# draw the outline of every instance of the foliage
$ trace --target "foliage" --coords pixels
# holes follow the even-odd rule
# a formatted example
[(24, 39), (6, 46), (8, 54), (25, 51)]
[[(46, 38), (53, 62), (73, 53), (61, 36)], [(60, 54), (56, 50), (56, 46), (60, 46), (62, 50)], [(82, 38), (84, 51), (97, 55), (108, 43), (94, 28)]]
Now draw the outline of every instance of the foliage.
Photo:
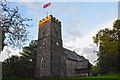
[[(23, 75), (19, 73), (21, 70), (21, 68), (22, 66), (21, 65), (22, 65), (21, 60), (21, 58), (17, 56), (14, 56), (10, 57), (10, 58), (5, 60), (3, 63), (2, 68), (3, 66), (3, 77), (9, 77), (17, 75)], [(20, 67), (18, 66), (21, 66)]]
[(23, 18), (23, 17), (20, 13), (18, 7), (16, 6), (15, 8), (11, 8), (7, 5), (9, 5), (9, 3), (0, 1), (0, 18), (2, 30), (3, 37), (2, 35), (3, 38), (1, 39), (3, 39), (2, 44), (3, 42), (2, 46), (4, 47), (6, 45), (13, 47), (21, 47), (24, 43), (25, 45), (25, 42), (28, 38), (28, 33), (27, 28), (31, 26), (27, 24), (26, 21), (30, 21), (33, 19)]
[(97, 65), (93, 66), (92, 67), (92, 75), (98, 76), (96, 75), (99, 74), (99, 66)]
[(3, 78), (9, 78), (13, 77), (22, 78), (33, 78), (34, 76), (35, 63), (36, 59), (35, 56), (36, 58), (37, 48), (37, 42), (38, 41), (34, 40), (29, 44), (30, 45), (23, 48), (23, 52), (19, 54), (23, 55), (21, 56), (13, 56), (7, 59), (3, 62), (3, 67), (2, 65), (3, 69)]
[(99, 31), (96, 35), (96, 36), (93, 37), (94, 42), (99, 48), (99, 53), (96, 55), (98, 55), (97, 64), (99, 65), (100, 69), (100, 73), (102, 74), (111, 73), (118, 72), (118, 57), (120, 50), (119, 52), (120, 41), (119, 43), (120, 35), (120, 20), (116, 20), (118, 21), (115, 21), (113, 25), (113, 29), (112, 30), (107, 28), (104, 29)]
[[(30, 45), (23, 48), (23, 52), (21, 53), (20, 53), (26, 62), (27, 63), (26, 68), (28, 68), (27, 74), (29, 74), (28, 78), (29, 77), (32, 78), (34, 77), (34, 72), (36, 64), (36, 60), (37, 48), (37, 40), (33, 40), (33, 41), (30, 42), (32, 43), (28, 44)], [(26, 78), (27, 78), (27, 77), (26, 77)]]

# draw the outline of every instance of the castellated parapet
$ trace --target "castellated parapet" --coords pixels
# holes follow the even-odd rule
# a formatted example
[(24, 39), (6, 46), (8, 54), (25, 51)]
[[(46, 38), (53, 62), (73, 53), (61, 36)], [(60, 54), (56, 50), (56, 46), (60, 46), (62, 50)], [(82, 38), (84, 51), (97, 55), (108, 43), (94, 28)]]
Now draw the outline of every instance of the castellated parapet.
[(61, 26), (61, 21), (60, 21), (54, 17), (52, 16), (54, 15), (48, 15), (50, 16), (45, 18), (45, 20), (43, 17), (43, 19), (39, 21), (39, 26), (48, 21), (52, 21), (51, 20), (55, 22), (59, 25)]

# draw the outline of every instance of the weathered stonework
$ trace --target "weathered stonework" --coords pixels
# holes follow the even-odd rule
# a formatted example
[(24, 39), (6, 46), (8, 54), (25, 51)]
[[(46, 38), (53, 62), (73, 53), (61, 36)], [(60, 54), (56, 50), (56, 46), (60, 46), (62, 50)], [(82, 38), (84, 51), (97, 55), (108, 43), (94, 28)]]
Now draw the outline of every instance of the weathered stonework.
[[(88, 60), (81, 56), (76, 54), (76, 53), (71, 51), (64, 48), (63, 47), (62, 43), (61, 26), (61, 22), (57, 19), (51, 15), (48, 16), (50, 17), (43, 18), (42, 21), (40, 19), (39, 23), (39, 27), (38, 42), (36, 62), (35, 77), (36, 79), (43, 78), (55, 78), (68, 77), (83, 76), (87, 76), (90, 68), (88, 65), (90, 64)], [(81, 62), (83, 66), (84, 65), (85, 65), (84, 67), (78, 67), (79, 65), (81, 66)], [(83, 71), (83, 73), (80, 72)]]
[[(58, 78), (62, 76), (64, 76), (62, 65), (62, 52), (63, 54), (62, 46), (61, 31), (61, 22), (56, 19), (51, 15), (50, 14), (48, 18), (47, 16), (44, 20), (43, 18), (42, 21), (39, 21), (39, 30), (38, 43), (37, 58), (36, 68), (35, 75), (36, 78)], [(45, 61), (44, 65), (45, 64), (44, 66), (46, 67), (42, 68), (42, 59), (43, 57)]]

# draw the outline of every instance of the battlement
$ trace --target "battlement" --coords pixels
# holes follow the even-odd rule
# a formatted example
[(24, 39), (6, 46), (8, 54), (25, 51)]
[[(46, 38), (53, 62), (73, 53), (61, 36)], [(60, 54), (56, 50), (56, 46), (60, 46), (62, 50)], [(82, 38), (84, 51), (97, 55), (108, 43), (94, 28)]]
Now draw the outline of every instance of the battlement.
[(61, 21), (60, 21), (51, 15), (50, 14), (48, 18), (47, 16), (44, 20), (44, 17), (43, 19), (39, 21), (39, 26), (47, 21), (51, 21), (51, 20), (59, 24), (60, 25), (61, 25)]

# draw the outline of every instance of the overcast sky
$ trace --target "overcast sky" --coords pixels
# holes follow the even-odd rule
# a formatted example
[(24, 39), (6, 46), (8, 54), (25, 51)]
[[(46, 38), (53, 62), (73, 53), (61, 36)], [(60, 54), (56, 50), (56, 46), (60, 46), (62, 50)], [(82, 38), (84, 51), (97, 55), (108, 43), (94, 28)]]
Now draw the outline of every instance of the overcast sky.
[[(68, 2), (67, 0), (56, 2), (52, 2), (50, 7), (43, 9), (43, 5), (49, 2), (45, 1), (47, 2), (35, 2), (35, 0), (32, 0), (32, 2), (30, 2), (27, 0), (29, 2), (11, 2), (9, 6), (11, 7), (18, 6), (20, 13), (25, 17), (32, 18), (33, 20), (30, 24), (34, 25), (33, 26), (33, 27), (29, 29), (30, 34), (32, 38), (29, 41), (29, 42), (34, 39), (38, 39), (38, 23), (41, 19), (46, 17), (47, 15), (47, 11), (50, 15), (51, 14), (59, 20), (61, 21), (62, 27), (62, 34), (63, 46), (68, 49), (72, 50), (76, 49), (75, 50), (79, 55), (83, 54), (84, 57), (90, 60), (91, 64), (92, 63), (97, 59), (97, 57), (96, 53), (92, 52), (95, 50), (98, 50), (98, 48), (93, 42), (93, 41), (92, 37), (101, 29), (107, 28), (111, 28), (112, 30), (112, 25), (115, 20), (117, 19), (118, 13), (118, 5), (117, 1), (119, 0), (105, 0), (108, 2), (98, 2), (96, 1), (101, 1), (99, 0), (92, 0), (95, 1), (97, 2), (88, 2), (87, 1), (91, 1), (89, 0), (85, 1), (87, 2), (80, 2), (76, 0), (73, 3), (72, 0)], [(19, 50), (14, 51), (14, 50), (10, 48), (13, 52), (13, 53), (18, 52), (15, 54), (18, 54)], [(2, 53), (6, 53), (5, 50)], [(2, 58), (2, 54), (0, 55)], [(0, 59), (1, 61), (3, 58)], [(112, 2), (109, 2), (110, 1)]]

